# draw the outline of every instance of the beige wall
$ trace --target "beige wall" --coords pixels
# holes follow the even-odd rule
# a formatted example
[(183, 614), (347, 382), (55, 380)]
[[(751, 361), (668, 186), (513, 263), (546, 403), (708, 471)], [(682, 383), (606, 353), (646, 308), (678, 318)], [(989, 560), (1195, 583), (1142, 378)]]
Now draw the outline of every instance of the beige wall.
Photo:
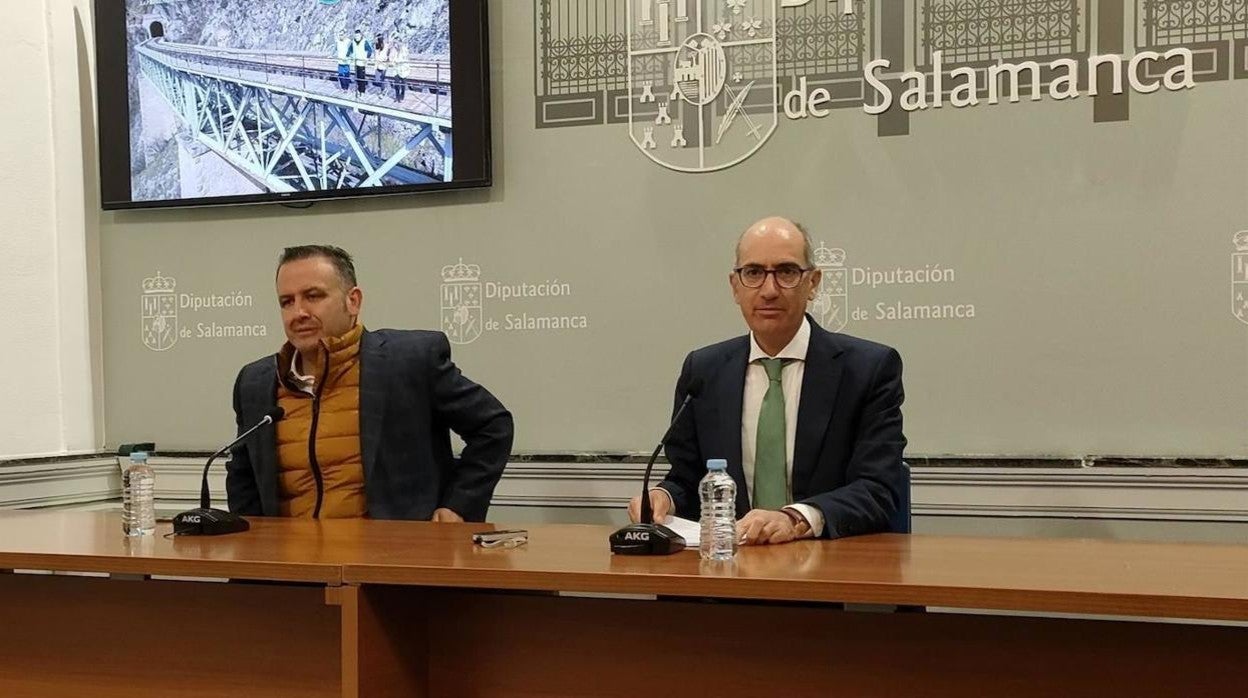
[[(1248, 130), (1246, 80), (1204, 83), (1184, 94), (1134, 95), (1126, 123), (1093, 124), (1091, 101), (1028, 103), (914, 114), (909, 136), (880, 139), (873, 120), (854, 110), (838, 110), (826, 119), (782, 123), (766, 148), (737, 168), (711, 175), (681, 175), (659, 168), (635, 152), (622, 125), (560, 129), (534, 128), (534, 35), (532, 2), (492, 2), (497, 186), (486, 192), (322, 204), (306, 212), (270, 207), (113, 214), (97, 214), (93, 117), (89, 104), (90, 24), (81, 2), (9, 3), (3, 11), (30, 59), (29, 101), (5, 100), (0, 196), (12, 218), (3, 245), (0, 297), (8, 326), (23, 328), (2, 346), (6, 395), (0, 455), (64, 453), (146, 437), (167, 448), (208, 449), (232, 430), (228, 390), (237, 367), (281, 343), (269, 283), (274, 255), (282, 245), (311, 240), (338, 242), (357, 252), (367, 294), (365, 321), (371, 326), (437, 327), (441, 268), (462, 259), (497, 284), (559, 281), (573, 290), (567, 298), (487, 301), (486, 314), (586, 315), (588, 331), (491, 333), (455, 351), (463, 369), (495, 390), (517, 412), (519, 451), (643, 451), (666, 420), (673, 379), (685, 350), (741, 331), (724, 283), (731, 237), (746, 221), (778, 210), (806, 220), (821, 242), (846, 249), (850, 266), (880, 270), (938, 264), (956, 270), (956, 282), (922, 287), (850, 287), (851, 303), (873, 314), (876, 304), (971, 303), (977, 316), (971, 321), (852, 321), (845, 331), (896, 345), (906, 360), (910, 454), (1100, 454), (1244, 456), (1247, 449), (1239, 406), (1248, 393), (1247, 328), (1229, 314), (1231, 234), (1248, 226)], [(252, 298), (247, 308), (182, 311), (183, 325), (265, 325), (267, 337), (183, 341), (170, 352), (152, 353), (139, 342), (140, 283), (158, 272), (178, 279), (179, 290), (199, 296), (241, 293)]]
[(4, 211), (4, 233), (0, 237), (0, 316), (6, 329), (0, 344), (0, 362), (5, 368), (0, 377), (0, 458), (93, 450), (98, 446), (96, 401), (102, 370), (93, 370), (92, 338), (88, 315), (91, 296), (99, 304), (98, 278), (88, 274), (88, 260), (96, 246), (88, 238), (85, 212), (94, 198), (85, 194), (83, 168), (94, 171), (94, 164), (83, 152), (81, 103), (79, 46), (74, 14), (85, 2), (31, 0), (0, 4), (0, 24), (8, 29), (11, 60), (7, 95), (0, 103), (0, 210)]
[[(685, 351), (742, 331), (726, 282), (733, 236), (760, 215), (781, 211), (807, 222), (818, 241), (847, 250), (849, 266), (878, 271), (939, 266), (956, 272), (949, 284), (850, 287), (850, 304), (868, 313), (844, 330), (897, 346), (905, 358), (910, 454), (1248, 456), (1241, 406), (1248, 395), (1248, 328), (1229, 313), (1231, 237), (1248, 223), (1248, 79), (1205, 83), (1187, 92), (1130, 96), (1130, 121), (1096, 125), (1090, 98), (928, 111), (911, 115), (909, 136), (879, 138), (876, 120), (855, 109), (837, 110), (826, 119), (784, 120), (762, 151), (734, 169), (707, 175), (679, 174), (656, 166), (636, 152), (623, 125), (535, 129), (533, 2), (491, 2), (497, 186), (482, 192), (320, 204), (308, 211), (263, 207), (102, 215), (108, 442), (155, 437), (172, 448), (207, 449), (232, 431), (228, 389), (240, 364), (275, 350), (282, 340), (270, 289), (274, 256), (283, 245), (316, 240), (342, 244), (356, 253), (366, 293), (364, 321), (371, 327), (439, 327), (441, 269), (460, 260), (480, 267), (483, 280), (507, 284), (558, 280), (572, 291), (559, 299), (486, 300), (485, 316), (503, 322), (507, 314), (586, 315), (590, 329), (549, 332), (491, 332), (454, 352), (465, 371), (497, 392), (517, 414), (517, 450), (533, 452), (646, 451), (668, 418), (672, 386)], [(181, 325), (264, 325), (268, 336), (229, 340), (188, 338), (167, 352), (149, 352), (138, 340), (140, 282), (158, 271), (177, 280), (180, 292), (250, 296), (247, 308), (182, 310)], [(896, 321), (876, 319), (877, 305), (974, 304), (975, 319)]]

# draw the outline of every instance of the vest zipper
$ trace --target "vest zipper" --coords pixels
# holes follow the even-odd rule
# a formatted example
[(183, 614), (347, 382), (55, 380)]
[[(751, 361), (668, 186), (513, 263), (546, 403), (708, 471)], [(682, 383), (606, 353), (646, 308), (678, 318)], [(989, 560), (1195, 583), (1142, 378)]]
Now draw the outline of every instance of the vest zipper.
[(308, 447), (309, 462), (315, 482), (316, 490), (316, 501), (313, 513), (313, 518), (319, 518), (324, 496), (324, 486), (323, 475), (318, 462), (316, 447), (320, 402), (324, 385), (328, 375), (330, 356), (327, 348), (323, 347), (324, 351), (323, 372), (317, 383), (313, 397), (311, 422)]

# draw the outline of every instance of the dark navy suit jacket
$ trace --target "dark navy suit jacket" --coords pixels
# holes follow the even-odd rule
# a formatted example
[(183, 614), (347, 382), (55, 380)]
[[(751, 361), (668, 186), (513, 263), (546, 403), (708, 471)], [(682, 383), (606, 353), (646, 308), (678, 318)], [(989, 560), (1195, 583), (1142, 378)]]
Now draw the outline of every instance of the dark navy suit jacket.
[[(371, 518), (429, 520), (436, 508), (447, 507), (470, 521), (484, 521), (493, 492), (510, 455), (514, 429), (512, 416), (489, 391), (465, 377), (452, 361), (449, 342), (442, 332), (382, 330), (362, 333), (360, 352), (360, 439), (368, 514)], [(275, 426), (264, 427), (234, 449), (227, 467), (227, 494), (231, 511), (246, 515), (279, 516), (278, 470)], [(239, 433), (257, 423), (277, 404), (278, 371), (277, 356), (270, 356), (243, 367), (234, 386), (234, 407)], [(459, 459), (453, 456), (449, 431), (454, 430), (466, 444)]]
[[(901, 406), (904, 399), (901, 358), (893, 348), (846, 335), (829, 333), (808, 317), (811, 330), (796, 427), (791, 481), (793, 501), (818, 507), (825, 519), (824, 538), (888, 531), (889, 521), (902, 501), (904, 446)], [(678, 407), (691, 384), (702, 386), (686, 413), (674, 427), (665, 450), (672, 469), (660, 486), (671, 494), (677, 515), (697, 520), (699, 512), (698, 482), (706, 474), (706, 459), (726, 458), (729, 472), (737, 483), (737, 513), (740, 518), (750, 509), (742, 461), (742, 407), (750, 341), (747, 335), (696, 350), (687, 356), (675, 389)]]

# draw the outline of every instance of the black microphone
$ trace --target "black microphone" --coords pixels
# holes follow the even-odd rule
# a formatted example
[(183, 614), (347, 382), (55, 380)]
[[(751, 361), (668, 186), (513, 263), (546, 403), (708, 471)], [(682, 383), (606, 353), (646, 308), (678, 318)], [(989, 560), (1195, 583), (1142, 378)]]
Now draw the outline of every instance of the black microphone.
[(674, 415), (668, 428), (648, 461), (643, 480), (639, 522), (623, 527), (609, 537), (611, 552), (628, 555), (660, 555), (673, 554), (686, 548), (686, 542), (684, 538), (671, 529), (661, 524), (654, 524), (653, 511), (649, 493), (649, 482), (655, 461), (687, 408), (701, 390), (701, 379), (695, 376), (687, 387), (685, 397)]
[(220, 535), (250, 530), (249, 522), (236, 514), (212, 508), (208, 479), (209, 469), (214, 460), (226, 453), (253, 433), (263, 427), (275, 423), (283, 418), (285, 413), (283, 408), (278, 406), (266, 413), (259, 423), (244, 432), (231, 442), (213, 454), (205, 464), (201, 481), (200, 507), (177, 515), (173, 520), (174, 534), (178, 536)]

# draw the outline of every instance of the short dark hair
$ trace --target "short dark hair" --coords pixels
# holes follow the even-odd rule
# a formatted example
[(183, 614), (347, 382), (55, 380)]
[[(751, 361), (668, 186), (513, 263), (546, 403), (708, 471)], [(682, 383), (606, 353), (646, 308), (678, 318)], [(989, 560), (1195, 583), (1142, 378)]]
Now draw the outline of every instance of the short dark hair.
[(329, 245), (303, 245), (284, 248), (277, 266), (278, 270), (287, 263), (321, 256), (332, 263), (345, 289), (351, 289), (358, 285), (355, 268), (352, 256), (340, 247)]

